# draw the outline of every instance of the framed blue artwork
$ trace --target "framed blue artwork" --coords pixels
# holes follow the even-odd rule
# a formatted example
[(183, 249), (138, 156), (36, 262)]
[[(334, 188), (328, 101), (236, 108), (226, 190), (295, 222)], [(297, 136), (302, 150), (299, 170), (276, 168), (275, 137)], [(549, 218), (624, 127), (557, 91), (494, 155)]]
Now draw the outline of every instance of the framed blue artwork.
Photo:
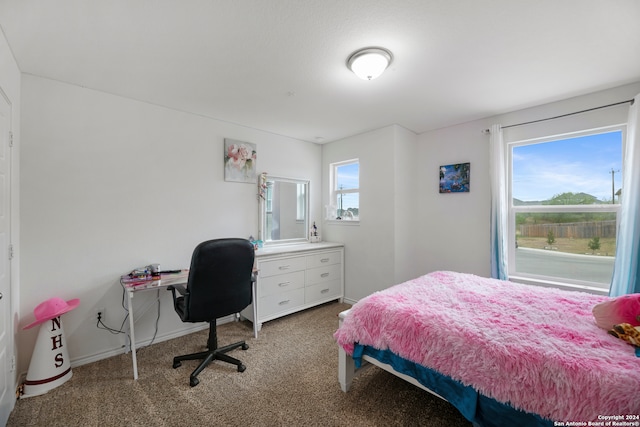
[(451, 193), (470, 192), (470, 163), (459, 163), (448, 165), (440, 166), (439, 175), (439, 193)]

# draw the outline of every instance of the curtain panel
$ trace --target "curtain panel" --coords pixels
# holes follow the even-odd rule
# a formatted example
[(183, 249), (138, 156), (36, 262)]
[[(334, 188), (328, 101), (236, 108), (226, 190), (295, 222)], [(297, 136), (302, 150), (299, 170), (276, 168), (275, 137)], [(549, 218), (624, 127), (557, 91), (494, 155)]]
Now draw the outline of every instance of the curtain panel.
[(507, 205), (505, 147), (503, 139), (502, 130), (500, 124), (493, 124), (490, 129), (490, 152), (491, 208), (491, 223), (490, 227), (491, 247), (491, 274), (493, 278), (504, 280), (508, 280), (507, 260), (508, 254), (506, 242), (507, 238)]
[(640, 134), (638, 127), (640, 120), (640, 93), (634, 99), (629, 111), (623, 170), (622, 202), (619, 220), (616, 254), (613, 277), (610, 289), (610, 296), (618, 296), (633, 293), (640, 293), (640, 282), (638, 278), (640, 264), (639, 259), (640, 253)]

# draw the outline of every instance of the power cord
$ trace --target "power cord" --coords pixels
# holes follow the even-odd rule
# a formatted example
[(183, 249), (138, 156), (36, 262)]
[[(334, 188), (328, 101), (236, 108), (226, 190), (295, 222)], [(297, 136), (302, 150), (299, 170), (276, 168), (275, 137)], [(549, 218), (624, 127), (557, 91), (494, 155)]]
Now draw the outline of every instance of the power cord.
[(147, 346), (144, 347), (150, 346), (153, 344), (158, 332), (158, 328), (160, 315), (160, 310), (161, 306), (160, 301), (160, 291), (159, 289), (155, 292), (157, 292), (156, 298), (157, 302), (157, 314), (155, 324), (155, 328), (153, 336), (151, 340)]
[(105, 324), (102, 320), (102, 317), (100, 313), (99, 313), (97, 317), (97, 321), (96, 326), (99, 329), (106, 330), (113, 334), (124, 334), (125, 332), (123, 329), (125, 323), (128, 317), (128, 313), (125, 317), (121, 325), (120, 329), (114, 329)]
[[(131, 339), (130, 335), (124, 330), (124, 326), (130, 314), (125, 303), (126, 292), (123, 287), (123, 291), (121, 303), (123, 309), (126, 313), (124, 318), (119, 329), (115, 329), (110, 327), (103, 322), (102, 319), (101, 313), (98, 313), (96, 327), (99, 329), (105, 330), (115, 335), (120, 334), (126, 334), (130, 344)], [(137, 348), (139, 349), (147, 347), (153, 344), (156, 338), (158, 332), (159, 326), (159, 321), (161, 308), (160, 299), (160, 289), (156, 290), (157, 310), (157, 314), (155, 322), (155, 328), (154, 333), (150, 341), (146, 346)]]

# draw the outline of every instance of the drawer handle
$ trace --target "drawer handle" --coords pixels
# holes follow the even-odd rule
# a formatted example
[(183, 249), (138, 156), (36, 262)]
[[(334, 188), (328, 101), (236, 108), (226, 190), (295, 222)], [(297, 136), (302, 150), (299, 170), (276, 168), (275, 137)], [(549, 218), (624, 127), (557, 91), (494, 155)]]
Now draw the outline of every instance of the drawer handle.
[(320, 260), (323, 264), (324, 263), (329, 262), (330, 258), (324, 258)]
[(282, 306), (287, 304), (291, 301), (289, 300), (285, 300), (278, 303), (280, 304), (278, 305)]
[(286, 270), (290, 268), (290, 266), (288, 265), (283, 265), (285, 266), (281, 266), (280, 265), (279, 270)]
[(322, 276), (320, 277), (324, 278), (329, 276), (331, 274), (329, 273), (324, 273), (320, 275)]
[(329, 292), (329, 289), (328, 288), (326, 289), (321, 290), (321, 293), (324, 294)]
[(283, 287), (287, 286), (292, 282), (288, 281), (287, 282), (283, 282), (278, 284), (279, 287)]

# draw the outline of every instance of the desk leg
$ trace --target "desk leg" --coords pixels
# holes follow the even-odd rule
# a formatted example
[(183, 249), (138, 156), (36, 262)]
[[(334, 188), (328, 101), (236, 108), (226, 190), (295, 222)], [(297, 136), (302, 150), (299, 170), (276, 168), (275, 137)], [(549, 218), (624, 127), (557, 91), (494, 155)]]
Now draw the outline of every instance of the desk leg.
[(136, 350), (136, 344), (134, 330), (133, 303), (132, 305), (133, 292), (128, 292), (128, 300), (129, 322), (130, 348), (132, 354), (133, 372), (134, 376), (134, 380), (138, 379), (137, 361)]

